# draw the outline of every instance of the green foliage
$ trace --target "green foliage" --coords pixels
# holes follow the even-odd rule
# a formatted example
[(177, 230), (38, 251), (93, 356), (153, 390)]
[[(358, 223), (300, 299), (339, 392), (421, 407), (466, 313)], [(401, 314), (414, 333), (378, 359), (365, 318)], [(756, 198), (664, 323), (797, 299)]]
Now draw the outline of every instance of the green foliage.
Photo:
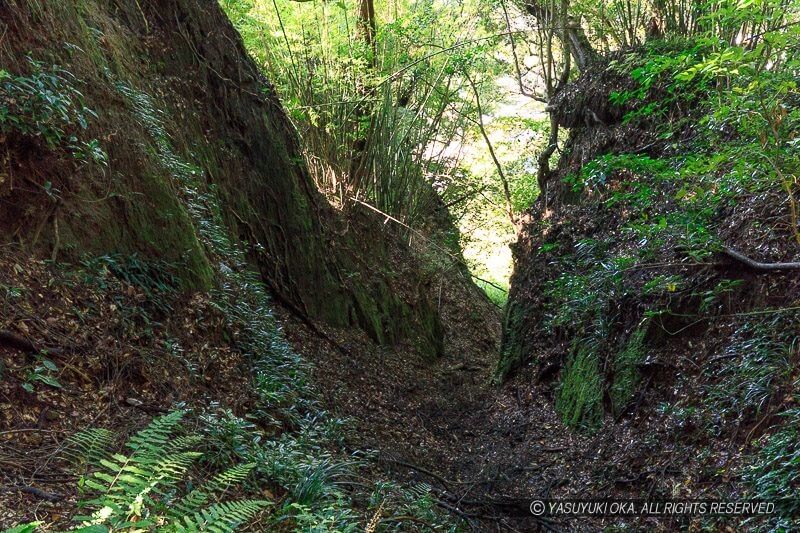
[[(485, 126), (492, 138), (507, 179), (513, 211), (528, 209), (538, 194), (535, 175), (535, 147), (545, 139), (543, 120), (522, 117), (516, 112), (495, 113), (498, 102), (507, 97), (518, 103), (518, 95), (496, 83), (495, 75), (514, 69), (507, 61), (508, 35), (481, 0), (461, 2), (376, 2), (374, 46), (369, 45), (361, 28), (358, 0), (346, 0), (332, 4), (308, 2), (276, 3), (266, 0), (224, 0), (220, 2), (243, 37), (246, 47), (271, 80), (300, 135), (305, 161), (318, 186), (337, 207), (362, 209), (353, 199), (367, 203), (428, 235), (430, 217), (438, 218), (437, 193), (448, 206), (453, 220), (458, 220), (469, 265), (477, 275), (504, 284), (511, 272), (511, 258), (505, 247), (515, 236), (508, 214), (505, 193), (478, 126), (477, 94), (484, 114), (492, 117)], [(490, 297), (499, 302), (501, 296), (492, 290)]]
[(451, 532), (462, 531), (464, 524), (456, 523), (449, 523), (443, 520), (432, 491), (432, 487), (425, 483), (416, 483), (409, 485), (402, 485), (392, 482), (379, 482), (370, 496), (369, 503), (372, 508), (379, 508), (383, 503), (383, 508), (389, 514), (380, 521), (388, 525), (385, 530), (401, 529), (401, 525), (410, 516), (415, 517), (422, 523), (428, 524), (430, 531), (446, 531)]
[(44, 522), (30, 522), (32, 523), (23, 524), (7, 529), (5, 533), (35, 533), (37, 529)]
[(785, 419), (785, 426), (774, 434), (765, 438), (752, 463), (744, 472), (745, 481), (752, 487), (752, 498), (776, 503), (776, 519), (770, 520), (769, 531), (792, 531), (800, 528), (800, 501), (797, 496), (800, 485), (800, 424), (800, 410), (794, 409), (781, 414)]
[(563, 372), (555, 405), (556, 409), (560, 412), (566, 424), (572, 426), (578, 426), (588, 429), (595, 429), (600, 425), (602, 418), (602, 403), (603, 382), (599, 368), (598, 355), (592, 348), (591, 343), (577, 342), (572, 355)]
[(65, 149), (77, 160), (106, 164), (107, 158), (96, 139), (83, 141), (78, 138), (79, 132), (88, 128), (89, 119), (96, 116), (92, 111), (83, 105), (83, 96), (74, 85), (75, 81), (71, 73), (56, 66), (46, 67), (43, 63), (28, 59), (31, 72), (30, 76), (14, 75), (0, 68), (0, 133), (7, 135), (20, 135), (27, 138), (40, 140), (50, 149)]
[(89, 464), (95, 464), (105, 457), (107, 450), (113, 444), (115, 437), (114, 433), (109, 430), (101, 428), (88, 428), (70, 437), (64, 454), (82, 467), (87, 469)]
[(463, 133), (469, 123), (464, 111), (468, 105), (459, 94), (465, 83), (461, 73), (480, 52), (481, 42), (467, 47), (456, 46), (461, 30), (453, 13), (454, 6), (427, 3), (395, 5), (393, 17), (377, 20), (374, 46), (370, 46), (359, 27), (357, 1), (349, 0), (333, 4), (276, 4), (261, 0), (227, 0), (220, 2), (244, 37), (246, 46), (278, 88), (279, 93), (301, 135), (307, 163), (321, 189), (342, 202), (349, 196), (364, 198), (379, 209), (409, 223), (432, 207), (431, 185), (446, 184), (455, 167), (447, 155), (429, 153), (435, 145), (445, 145)]
[(749, 418), (762, 412), (766, 409), (790, 374), (793, 368), (792, 357), (796, 355), (799, 339), (797, 334), (795, 321), (788, 317), (777, 315), (775, 319), (756, 322), (749, 322), (739, 326), (724, 351), (713, 358), (714, 365), (710, 367), (713, 371), (714, 382), (707, 389), (708, 401), (724, 420), (730, 417)]
[(736, 280), (722, 279), (710, 290), (704, 291), (699, 294), (702, 298), (699, 309), (699, 313), (707, 313), (713, 310), (713, 307), (720, 304), (725, 296), (734, 293), (735, 290), (743, 284), (743, 280)]
[(59, 371), (57, 364), (47, 356), (46, 352), (35, 353), (35, 362), (27, 366), (28, 369), (25, 380), (22, 384), (22, 388), (30, 393), (34, 393), (36, 389), (36, 384), (42, 384), (57, 388), (63, 387), (57, 378)]
[(144, 260), (135, 253), (130, 255), (112, 254), (85, 259), (82, 263), (87, 280), (97, 284), (101, 287), (105, 287), (105, 278), (101, 272), (106, 269), (118, 279), (143, 291), (149, 302), (153, 303), (156, 308), (164, 312), (171, 311), (170, 301), (177, 293), (180, 283), (174, 273), (178, 270), (176, 265), (160, 260)]
[[(673, 146), (678, 155), (657, 160), (657, 164), (641, 165), (647, 160), (644, 156), (606, 155), (585, 166), (580, 176), (570, 176), (570, 185), (579, 190), (597, 190), (597, 184), (607, 185), (613, 173), (623, 187), (607, 195), (609, 205), (622, 204), (635, 210), (636, 216), (630, 227), (653, 236), (653, 211), (670, 202), (667, 183), (679, 183), (678, 192), (671, 191), (682, 212), (660, 213), (668, 232), (688, 221), (686, 240), (691, 248), (710, 244), (706, 235), (715, 212), (734, 205), (742, 194), (784, 189), (789, 197), (791, 227), (797, 226), (797, 211), (794, 196), (799, 168), (796, 158), (788, 157), (800, 126), (800, 113), (795, 97), (800, 60), (797, 54), (800, 32), (792, 21), (798, 16), (798, 5), (766, 0), (750, 2), (719, 2), (707, 5), (698, 16), (697, 29), (691, 38), (672, 41), (666, 44), (656, 41), (613, 62), (611, 68), (623, 73), (629, 72), (638, 85), (634, 90), (612, 93), (611, 103), (631, 109), (625, 120), (647, 120), (661, 128), (661, 139), (668, 139), (687, 128), (698, 127), (690, 146)], [(686, 116), (673, 120), (674, 109), (693, 108)]]
[(599, 305), (599, 294), (595, 291), (590, 289), (592, 282), (591, 278), (587, 275), (564, 273), (555, 280), (547, 284), (546, 295), (551, 299), (548, 307), (553, 313), (548, 315), (547, 326), (553, 328), (569, 326), (589, 321)]
[[(720, 2), (701, 16), (692, 37), (651, 43), (621, 56), (609, 66), (620, 74), (629, 73), (636, 83), (633, 89), (611, 93), (611, 103), (626, 108), (629, 127), (658, 129), (661, 157), (626, 153), (601, 154), (564, 178), (565, 185), (596, 206), (598, 215), (622, 216), (621, 232), (600, 242), (589, 238), (578, 242), (574, 250), (547, 247), (547, 252), (558, 254), (561, 275), (545, 285), (546, 309), (544, 326), (550, 334), (580, 338), (596, 347), (589, 350), (576, 348), (562, 376), (558, 405), (566, 420), (574, 425), (583, 419), (594, 420), (599, 416), (588, 405), (595, 405), (599, 367), (613, 370), (606, 383), (614, 413), (620, 413), (633, 396), (639, 379), (637, 366), (644, 356), (644, 332), (641, 328), (630, 334), (625, 344), (614, 351), (607, 341), (609, 332), (622, 313), (616, 306), (626, 296), (648, 305), (643, 317), (667, 312), (689, 296), (698, 320), (723, 311), (743, 281), (723, 278), (694, 289), (687, 274), (660, 272), (649, 278), (635, 266), (680, 261), (707, 263), (719, 248), (718, 229), (721, 220), (747, 198), (783, 190), (788, 198), (785, 222), (774, 223), (773, 231), (797, 239), (796, 181), (800, 166), (792, 155), (800, 130), (796, 83), (800, 69), (800, 34), (794, 24), (785, 28), (784, 23), (797, 18), (797, 3), (792, 3), (784, 13), (771, 1), (739, 4), (740, 11), (731, 8), (736, 2)], [(714, 407), (718, 425), (733, 417), (748, 419), (769, 409), (791, 372), (796, 340), (784, 317), (772, 322), (755, 322), (741, 326), (723, 352), (712, 359), (713, 384), (706, 389), (708, 403)], [(734, 27), (745, 34), (756, 26), (764, 29), (745, 42), (720, 33)], [(586, 376), (586, 390), (576, 386), (575, 375)], [(602, 362), (612, 354), (611, 366)], [(631, 250), (632, 256), (614, 250)]]
[[(203, 189), (202, 170), (182, 159), (175, 151), (162, 123), (163, 117), (154, 107), (148, 95), (121, 84), (117, 88), (131, 102), (138, 118), (157, 144), (159, 159), (182, 189), (188, 211), (207, 250), (218, 261), (217, 285), (213, 292), (213, 300), (227, 319), (229, 328), (236, 337), (236, 345), (249, 363), (252, 380), (249, 385), (256, 398), (256, 404), (246, 419), (237, 417), (229, 410), (213, 404), (199, 415), (201, 440), (196, 447), (203, 451), (202, 461), (214, 468), (235, 468), (237, 464), (253, 464), (254, 484), (260, 487), (265, 484), (281, 486), (287, 493), (282, 505), (268, 518), (276, 530), (288, 522), (321, 523), (337, 530), (351, 528), (361, 520), (339, 485), (339, 479), (357, 467), (356, 463), (333, 452), (341, 422), (325, 413), (315, 400), (308, 378), (309, 367), (286, 341), (273, 314), (267, 290), (258, 274), (250, 270), (242, 248), (232, 239), (222, 217), (218, 192), (213, 188)], [(267, 435), (256, 427), (260, 427), (271, 429)]]
[(565, 330), (575, 331), (580, 335), (593, 331), (600, 336), (606, 333), (603, 324), (607, 323), (609, 307), (615, 300), (624, 294), (623, 279), (623, 270), (633, 262), (628, 256), (607, 257), (608, 243), (593, 239), (584, 239), (575, 244), (574, 254), (566, 254), (563, 260), (562, 274), (556, 279), (546, 283), (545, 288), (546, 301), (545, 306), (545, 325), (550, 331)]
[(255, 465), (249, 464), (234, 467), (217, 475), (204, 485), (179, 498), (177, 494), (192, 465), (202, 454), (191, 450), (201, 441), (197, 435), (178, 435), (184, 414), (181, 410), (157, 418), (127, 441), (126, 446), (132, 452), (128, 455), (109, 452), (105, 446), (112, 436), (108, 431), (90, 430), (78, 434), (69, 440), (73, 455), (81, 457), (88, 470), (79, 483), (80, 489), (91, 496), (80, 501), (79, 506), (88, 509), (92, 514), (73, 517), (79, 524), (77, 531), (138, 531), (156, 529), (163, 531), (233, 531), (236, 527), (245, 523), (270, 506), (271, 502), (256, 500), (208, 503), (211, 499), (223, 493), (230, 485), (241, 483), (250, 473)]
[(482, 280), (475, 280), (475, 284), (483, 290), (491, 301), (499, 308), (503, 308), (508, 300), (508, 291), (494, 283), (490, 283)]

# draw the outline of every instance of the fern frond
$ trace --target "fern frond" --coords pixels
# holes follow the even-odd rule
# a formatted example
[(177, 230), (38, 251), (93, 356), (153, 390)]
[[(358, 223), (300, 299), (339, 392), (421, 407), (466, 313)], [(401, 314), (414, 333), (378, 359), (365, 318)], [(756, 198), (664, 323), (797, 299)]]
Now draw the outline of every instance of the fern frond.
[(177, 452), (195, 449), (203, 440), (202, 436), (192, 434), (194, 435), (186, 435), (173, 438), (165, 445), (164, 449), (168, 452)]
[(183, 524), (177, 522), (173, 525), (177, 531), (182, 532), (208, 531), (214, 533), (231, 533), (239, 526), (250, 521), (260, 512), (268, 508), (272, 503), (265, 500), (240, 500), (242, 501), (224, 502), (215, 504), (194, 514), (193, 519), (188, 516), (183, 517)]
[(166, 456), (155, 462), (140, 462), (134, 456), (128, 464), (121, 465), (112, 478), (106, 472), (96, 472), (95, 477), (110, 483), (106, 492), (111, 497), (117, 496), (126, 501), (132, 496), (139, 497), (144, 493), (148, 493), (162, 484), (171, 484), (183, 478), (186, 472), (201, 454), (197, 452), (182, 452)]
[(79, 432), (67, 439), (67, 443), (64, 454), (69, 458), (79, 463), (88, 464), (94, 464), (108, 457), (108, 449), (114, 441), (114, 435), (111, 431), (99, 428), (91, 428)]
[(133, 451), (128, 455), (101, 450), (112, 442), (113, 434), (105, 430), (88, 430), (73, 437), (74, 449), (85, 455), (93, 471), (83, 479), (84, 486), (94, 492), (93, 498), (80, 503), (80, 507), (88, 507), (92, 515), (73, 517), (80, 524), (77, 530), (89, 533), (123, 530), (145, 531), (152, 527), (167, 531), (208, 531), (214, 533), (231, 531), (239, 525), (250, 520), (260, 511), (272, 504), (268, 501), (250, 500), (216, 503), (207, 507), (212, 498), (216, 499), (231, 485), (242, 482), (252, 473), (255, 463), (239, 465), (219, 474), (203, 485), (175, 502), (174, 493), (192, 465), (202, 454), (191, 449), (202, 440), (196, 435), (173, 437), (179, 428), (184, 412), (178, 411), (155, 419), (145, 428), (129, 439), (125, 446)]
[(158, 456), (163, 455), (163, 451), (167, 448), (173, 434), (179, 427), (185, 412), (183, 411), (174, 411), (164, 415), (153, 419), (148, 426), (138, 432), (127, 441), (126, 447), (132, 449), (136, 455), (141, 455), (145, 456), (150, 455)]
[(222, 494), (229, 486), (241, 483), (249, 476), (255, 466), (255, 463), (248, 463), (235, 466), (219, 474), (203, 485), (192, 491), (178, 501), (168, 514), (172, 518), (178, 518), (182, 516), (189, 516), (199, 511), (208, 501), (214, 495)]

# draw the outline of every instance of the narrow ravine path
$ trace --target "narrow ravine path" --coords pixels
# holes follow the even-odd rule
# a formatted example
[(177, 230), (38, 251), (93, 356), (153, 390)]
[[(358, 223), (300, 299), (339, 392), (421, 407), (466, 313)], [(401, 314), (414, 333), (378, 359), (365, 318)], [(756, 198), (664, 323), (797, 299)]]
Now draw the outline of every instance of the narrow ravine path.
[[(355, 330), (325, 329), (338, 348), (287, 316), (282, 317), (289, 340), (315, 365), (314, 378), (328, 410), (354, 421), (348, 440), (352, 450), (374, 450), (379, 453), (378, 465), (384, 477), (428, 484), (444, 509), (464, 519), (473, 531), (598, 531), (613, 524), (605, 519), (555, 519), (535, 517), (529, 512), (531, 501), (570, 498), (642, 498), (649, 494), (666, 493), (697, 467), (696, 458), (687, 456), (687, 444), (672, 428), (654, 423), (647, 412), (619, 422), (609, 421), (604, 429), (593, 434), (567, 428), (554, 407), (553, 390), (522, 372), (500, 387), (494, 380), (500, 333), (500, 316), (497, 310), (456, 287), (442, 299), (446, 354), (438, 360), (425, 359), (409, 346), (382, 349)], [(643, 517), (625, 526), (666, 532), (680, 525)]]

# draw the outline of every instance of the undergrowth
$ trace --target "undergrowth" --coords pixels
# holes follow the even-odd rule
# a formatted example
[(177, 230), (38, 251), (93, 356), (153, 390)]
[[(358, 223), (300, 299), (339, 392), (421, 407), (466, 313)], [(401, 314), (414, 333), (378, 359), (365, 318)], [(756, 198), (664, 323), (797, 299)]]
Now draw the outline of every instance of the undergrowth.
[(800, 487), (800, 409), (792, 409), (781, 414), (786, 426), (764, 439), (753, 460), (744, 473), (745, 480), (752, 488), (752, 498), (776, 503), (777, 517), (764, 524), (751, 520), (751, 529), (769, 531), (796, 531), (800, 526), (800, 501), (797, 497)]
[(640, 325), (631, 335), (621, 350), (615, 355), (613, 365), (613, 381), (610, 388), (610, 394), (614, 416), (622, 413), (634, 395), (640, 379), (639, 365), (645, 357), (645, 337), (647, 329), (644, 325)]
[(712, 381), (707, 388), (707, 403), (726, 423), (735, 418), (739, 422), (761, 415), (775, 404), (776, 396), (789, 378), (797, 362), (799, 338), (796, 329), (796, 321), (791, 317), (778, 314), (770, 320), (752, 321), (740, 325), (722, 352), (711, 358), (712, 362), (707, 368)]
[[(785, 197), (787, 208), (770, 230), (784, 240), (800, 240), (796, 201), (799, 163), (790, 155), (800, 134), (800, 112), (795, 94), (798, 57), (780, 52), (798, 39), (796, 32), (780, 37), (770, 34), (765, 43), (753, 48), (729, 44), (704, 36), (667, 43), (654, 41), (617, 57), (608, 68), (633, 79), (634, 88), (610, 93), (611, 104), (628, 110), (623, 125), (656, 131), (657, 143), (635, 153), (600, 153), (563, 178), (563, 186), (592, 208), (595, 217), (614, 217), (617, 230), (602, 237), (578, 235), (570, 248), (560, 241), (542, 246), (560, 265), (558, 276), (545, 283), (545, 312), (541, 332), (559, 339), (582, 338), (565, 365), (556, 406), (569, 424), (592, 427), (602, 409), (597, 391), (608, 390), (612, 412), (619, 414), (633, 397), (640, 380), (637, 364), (644, 358), (644, 331), (640, 328), (616, 333), (624, 325), (654, 318), (668, 336), (676, 336), (686, 327), (712, 319), (736, 304), (731, 299), (744, 283), (741, 279), (695, 277), (689, 269), (659, 271), (658, 266), (713, 266), (714, 256), (724, 245), (718, 225), (747, 199)], [(727, 363), (708, 390), (708, 397), (723, 418), (749, 416), (762, 412), (791, 371), (792, 342), (776, 338), (775, 326), (744, 325), (717, 360)], [(665, 320), (679, 324), (673, 332), (662, 326)], [(782, 69), (766, 68), (769, 61), (782, 62)], [(637, 302), (636, 308), (623, 308), (621, 302)], [(753, 222), (753, 231), (768, 230)], [(600, 377), (598, 367), (612, 370)]]
[(181, 421), (185, 413), (179, 410), (152, 420), (150, 424), (129, 439), (124, 446), (131, 451), (128, 455), (109, 451), (113, 441), (113, 433), (100, 429), (85, 430), (72, 437), (68, 445), (72, 456), (85, 465), (85, 474), (80, 478), (79, 486), (84, 495), (78, 506), (91, 513), (72, 517), (79, 524), (74, 530), (95, 533), (114, 531), (139, 531), (156, 528), (162, 531), (231, 531), (251, 520), (273, 504), (269, 500), (251, 500), (220, 501), (220, 496), (231, 487), (246, 480), (255, 466), (253, 463), (236, 465), (212, 477), (202, 485), (184, 490), (182, 486), (191, 486), (186, 479), (191, 467), (203, 455), (195, 450), (202, 438), (198, 435), (181, 433)]

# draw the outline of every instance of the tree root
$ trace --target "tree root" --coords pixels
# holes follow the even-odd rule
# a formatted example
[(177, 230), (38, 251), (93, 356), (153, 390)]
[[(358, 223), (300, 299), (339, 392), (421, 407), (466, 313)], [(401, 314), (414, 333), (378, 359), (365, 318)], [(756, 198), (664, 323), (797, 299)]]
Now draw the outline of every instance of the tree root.
[(49, 347), (39, 348), (32, 342), (23, 336), (7, 330), (0, 330), (0, 344), (30, 354), (35, 354), (44, 351), (51, 355), (59, 355), (63, 353), (62, 348)]

